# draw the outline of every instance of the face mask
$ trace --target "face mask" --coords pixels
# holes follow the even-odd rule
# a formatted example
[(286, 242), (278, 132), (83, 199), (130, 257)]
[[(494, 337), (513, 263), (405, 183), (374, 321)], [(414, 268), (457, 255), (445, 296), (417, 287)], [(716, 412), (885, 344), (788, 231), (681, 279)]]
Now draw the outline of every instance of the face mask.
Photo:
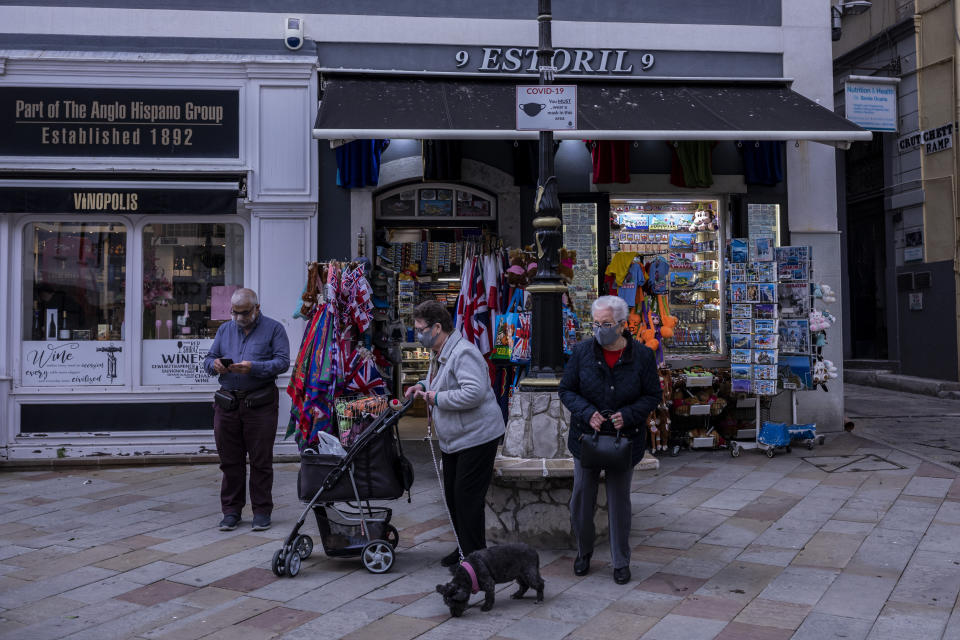
[(612, 327), (601, 327), (595, 331), (595, 336), (598, 343), (602, 346), (608, 346), (614, 344), (620, 336), (619, 324)]
[(434, 344), (436, 340), (436, 333), (428, 333), (429, 329), (425, 329), (417, 333), (417, 338), (420, 343), (426, 348), (431, 348)]

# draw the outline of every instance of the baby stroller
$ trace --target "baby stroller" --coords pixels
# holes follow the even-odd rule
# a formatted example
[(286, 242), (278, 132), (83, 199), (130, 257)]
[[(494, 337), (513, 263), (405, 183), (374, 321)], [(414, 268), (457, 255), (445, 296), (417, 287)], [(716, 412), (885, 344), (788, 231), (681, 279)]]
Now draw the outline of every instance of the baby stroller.
[[(299, 574), (302, 561), (311, 555), (314, 545), (311, 536), (299, 533), (310, 510), (314, 511), (324, 550), (329, 557), (360, 557), (365, 568), (372, 573), (385, 573), (392, 567), (399, 538), (397, 529), (390, 524), (391, 508), (370, 506), (370, 500), (390, 500), (400, 498), (413, 483), (413, 468), (402, 452), (397, 425), (404, 413), (412, 406), (413, 399), (401, 403), (392, 399), (387, 410), (375, 418), (357, 437), (344, 456), (320, 454), (306, 448), (301, 455), (301, 465), (298, 477), (298, 495), (307, 505), (281, 548), (274, 553), (271, 566), (274, 575), (294, 577)], [(335, 506), (334, 501), (343, 501), (342, 507)]]

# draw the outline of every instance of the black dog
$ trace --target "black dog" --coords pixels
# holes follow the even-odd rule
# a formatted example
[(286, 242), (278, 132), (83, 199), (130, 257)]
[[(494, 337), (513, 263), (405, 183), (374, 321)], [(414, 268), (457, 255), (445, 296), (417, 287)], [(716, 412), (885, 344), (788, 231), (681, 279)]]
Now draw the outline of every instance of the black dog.
[(451, 567), (452, 579), (449, 583), (435, 586), (437, 591), (443, 596), (444, 602), (449, 608), (452, 616), (457, 617), (462, 615), (467, 606), (470, 595), (482, 591), (486, 594), (481, 610), (488, 611), (493, 607), (496, 584), (505, 583), (516, 579), (519, 588), (511, 597), (519, 600), (530, 587), (537, 591), (536, 603), (543, 601), (544, 583), (539, 571), (539, 556), (533, 548), (523, 543), (515, 543), (495, 546), (473, 552), (466, 557), (463, 564)]

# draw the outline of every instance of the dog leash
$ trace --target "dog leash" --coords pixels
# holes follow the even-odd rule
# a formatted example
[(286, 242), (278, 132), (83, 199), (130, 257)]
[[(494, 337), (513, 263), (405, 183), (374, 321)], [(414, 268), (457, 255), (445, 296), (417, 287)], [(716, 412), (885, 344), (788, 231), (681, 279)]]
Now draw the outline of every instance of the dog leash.
[(432, 409), (427, 402), (427, 432), (426, 439), (429, 445), (434, 468), (437, 476), (441, 494), (441, 499), (457, 544), (457, 549), (460, 563), (463, 563), (464, 557), (457, 533), (453, 521), (445, 496), (445, 491), (439, 465), (435, 453), (432, 441), (432, 428), (433, 424)]

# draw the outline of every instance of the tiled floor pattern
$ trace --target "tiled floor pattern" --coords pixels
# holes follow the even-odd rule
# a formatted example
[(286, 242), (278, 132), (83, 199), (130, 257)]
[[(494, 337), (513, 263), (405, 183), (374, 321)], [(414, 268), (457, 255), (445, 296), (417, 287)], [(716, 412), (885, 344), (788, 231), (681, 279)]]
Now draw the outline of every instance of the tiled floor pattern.
[(219, 478), (215, 465), (52, 471), (11, 471), (0, 474), (0, 501), (6, 516), (0, 524), (0, 637), (12, 639), (190, 639), (331, 638), (369, 639), (444, 638), (709, 640), (940, 638), (960, 640), (960, 481), (953, 471), (849, 435), (837, 435), (812, 452), (802, 449), (770, 459), (749, 450), (735, 460), (723, 452), (686, 452), (677, 458), (663, 458), (658, 472), (636, 474), (633, 487), (632, 582), (622, 587), (612, 582), (607, 547), (598, 547), (590, 575), (579, 579), (572, 574), (572, 551), (541, 550), (542, 572), (547, 582), (545, 603), (511, 600), (512, 585), (502, 585), (491, 613), (472, 606), (462, 618), (451, 618), (434, 588), (449, 575), (436, 561), (454, 545), (425, 452), (417, 449), (417, 481), (412, 500), (390, 502), (401, 539), (394, 570), (384, 575), (368, 574), (357, 560), (325, 558), (312, 517), (305, 526), (318, 546), (298, 577), (277, 579), (269, 569), (270, 558), (303, 509), (295, 498), (296, 464), (276, 468), (274, 529), (252, 533), (248, 515), (236, 532), (216, 531)]

